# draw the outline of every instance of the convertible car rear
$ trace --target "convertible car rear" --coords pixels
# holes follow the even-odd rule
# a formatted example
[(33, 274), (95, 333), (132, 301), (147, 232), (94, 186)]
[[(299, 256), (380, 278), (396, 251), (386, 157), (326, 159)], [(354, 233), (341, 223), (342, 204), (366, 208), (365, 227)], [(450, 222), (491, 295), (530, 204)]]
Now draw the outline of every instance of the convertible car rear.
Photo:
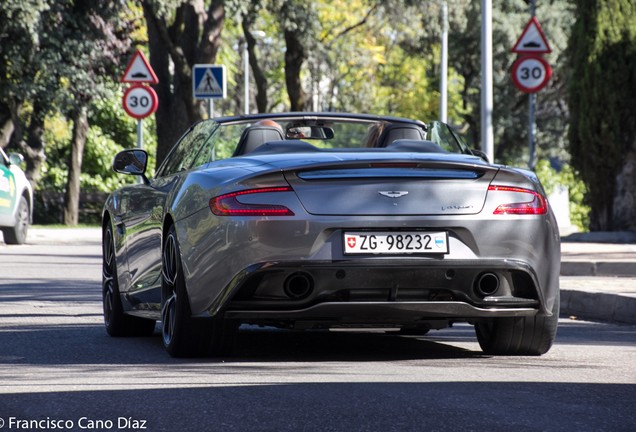
[(559, 309), (559, 279), (560, 254), (558, 229), (541, 184), (533, 172), (489, 163), (482, 153), (469, 149), (448, 125), (387, 117), (325, 113), (288, 113), (228, 118), (198, 122), (183, 136), (151, 180), (144, 176), (148, 157), (143, 150), (127, 150), (117, 155), (113, 166), (116, 172), (142, 176), (144, 183), (124, 187), (110, 194), (103, 212), (103, 288), (105, 327), (111, 336), (152, 334), (157, 319), (162, 321), (163, 341), (172, 356), (226, 355), (231, 351), (239, 324), (246, 323), (293, 329), (382, 329), (404, 334), (421, 334), (460, 322), (474, 323), (479, 344), (486, 353), (510, 355), (539, 355), (548, 351), (556, 334)]

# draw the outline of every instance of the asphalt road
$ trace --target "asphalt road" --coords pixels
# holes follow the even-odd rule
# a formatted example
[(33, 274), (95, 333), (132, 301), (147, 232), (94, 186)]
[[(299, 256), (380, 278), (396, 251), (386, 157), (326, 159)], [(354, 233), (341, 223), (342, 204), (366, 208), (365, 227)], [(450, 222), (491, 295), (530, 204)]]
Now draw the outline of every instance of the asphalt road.
[(562, 319), (555, 346), (543, 357), (492, 357), (481, 354), (471, 326), (460, 325), (419, 337), (404, 337), (373, 333), (288, 332), (271, 329), (241, 328), (235, 354), (226, 359), (174, 360), (165, 353), (158, 330), (151, 338), (112, 339), (105, 334), (101, 314), (100, 281), (101, 249), (93, 238), (77, 245), (53, 244), (10, 247), (0, 244), (0, 420), (1, 429), (64, 430), (237, 431), (373, 431), (484, 430), (633, 431), (636, 425), (636, 326), (620, 325)]

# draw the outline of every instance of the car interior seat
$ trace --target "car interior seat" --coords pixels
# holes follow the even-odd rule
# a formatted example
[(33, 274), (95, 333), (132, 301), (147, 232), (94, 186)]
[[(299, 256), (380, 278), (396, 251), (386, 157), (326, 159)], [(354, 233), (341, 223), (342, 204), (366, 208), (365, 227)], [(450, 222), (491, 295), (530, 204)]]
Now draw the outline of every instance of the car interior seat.
[(285, 139), (281, 130), (276, 127), (271, 126), (257, 125), (245, 129), (240, 139), (233, 156), (238, 156), (248, 154), (259, 146), (267, 142), (274, 141), (281, 141)]
[(400, 139), (415, 140), (424, 140), (424, 136), (422, 128), (414, 125), (396, 124), (392, 124), (387, 126), (386, 126), (379, 138), (376, 147), (387, 147), (395, 141)]

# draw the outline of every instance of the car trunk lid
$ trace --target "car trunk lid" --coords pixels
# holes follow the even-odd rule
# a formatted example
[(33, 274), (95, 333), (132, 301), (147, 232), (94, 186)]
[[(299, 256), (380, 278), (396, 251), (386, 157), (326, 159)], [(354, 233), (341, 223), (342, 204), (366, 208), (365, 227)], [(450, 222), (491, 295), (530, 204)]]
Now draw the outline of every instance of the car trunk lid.
[(439, 161), (411, 161), (402, 162), (373, 160), (368, 162), (342, 163), (332, 164), (309, 168), (291, 169), (284, 171), (286, 179), (293, 188), (302, 204), (308, 213), (318, 215), (451, 215), (474, 214), (480, 212), (484, 204), (488, 187), (497, 171), (496, 167), (466, 163)]

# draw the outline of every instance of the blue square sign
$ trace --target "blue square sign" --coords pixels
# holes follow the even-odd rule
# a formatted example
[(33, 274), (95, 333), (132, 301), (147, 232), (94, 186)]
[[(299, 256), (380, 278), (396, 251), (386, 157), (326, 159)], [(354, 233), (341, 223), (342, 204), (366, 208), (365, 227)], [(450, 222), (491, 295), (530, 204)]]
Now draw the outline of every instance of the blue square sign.
[(226, 70), (225, 65), (219, 65), (200, 64), (194, 65), (193, 72), (193, 95), (195, 99), (206, 99), (215, 98), (222, 99), (226, 98), (227, 89)]

